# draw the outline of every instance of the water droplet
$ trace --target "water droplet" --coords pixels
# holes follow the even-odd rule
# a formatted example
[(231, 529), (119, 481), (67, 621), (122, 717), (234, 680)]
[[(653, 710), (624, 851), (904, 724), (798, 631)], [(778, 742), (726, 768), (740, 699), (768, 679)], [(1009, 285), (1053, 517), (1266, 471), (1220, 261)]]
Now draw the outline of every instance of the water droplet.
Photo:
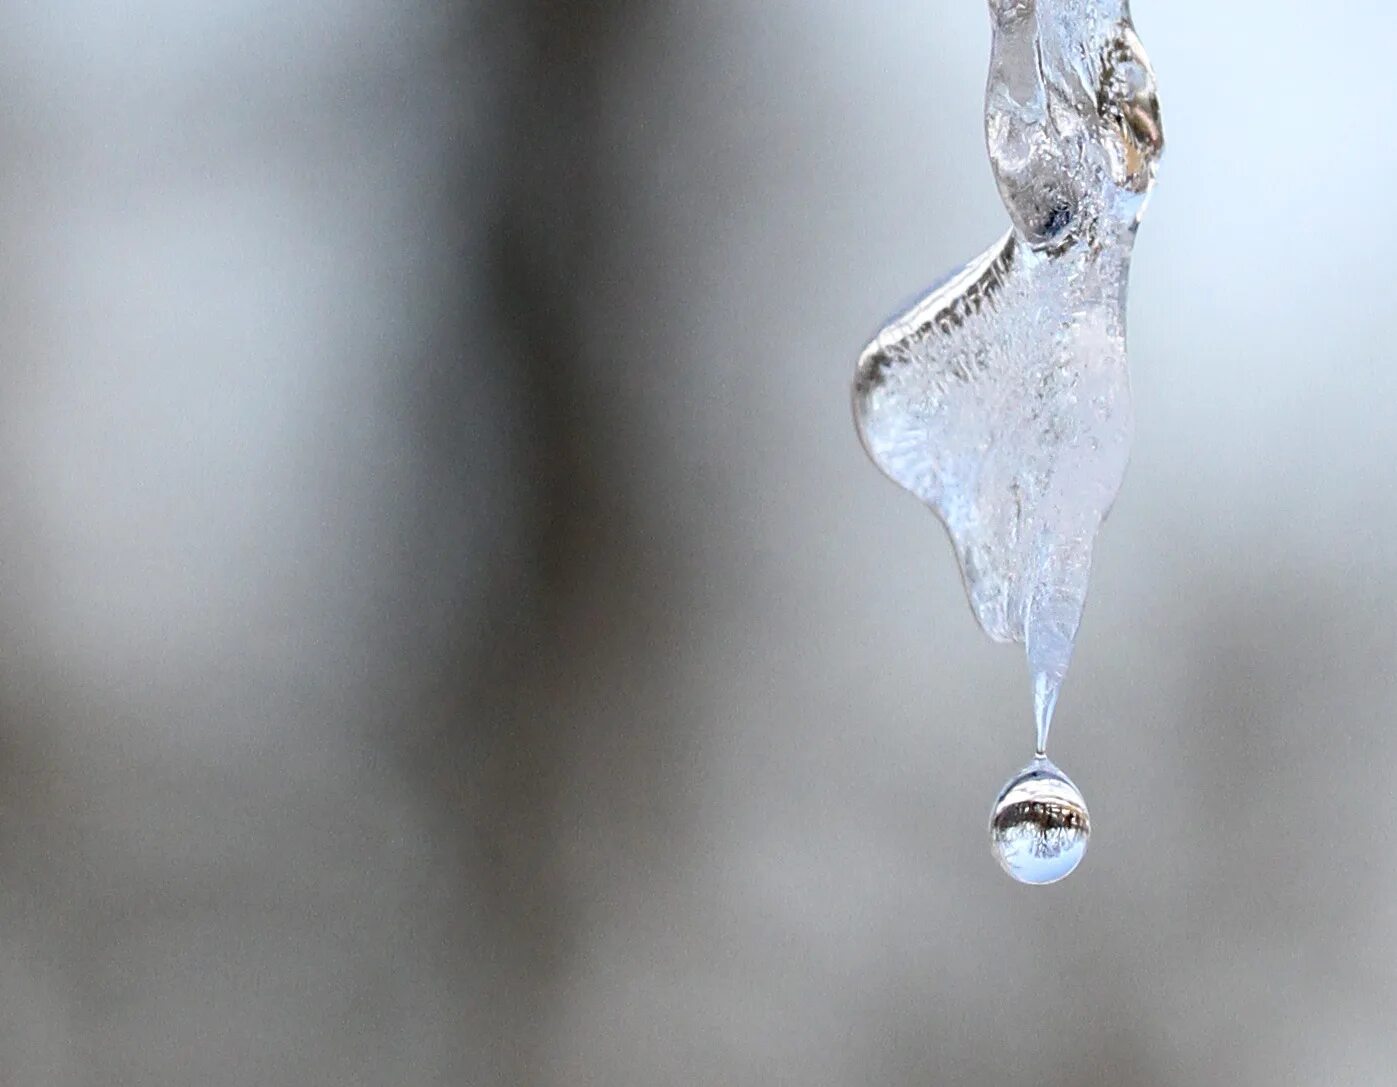
[(993, 852), (1003, 869), (1018, 882), (1035, 885), (1049, 884), (1065, 878), (1078, 866), (1087, 848), (1090, 832), (1090, 820), (1084, 798), (1073, 782), (1046, 757), (1039, 756), (1008, 782), (997, 798), (992, 811), (989, 827)]

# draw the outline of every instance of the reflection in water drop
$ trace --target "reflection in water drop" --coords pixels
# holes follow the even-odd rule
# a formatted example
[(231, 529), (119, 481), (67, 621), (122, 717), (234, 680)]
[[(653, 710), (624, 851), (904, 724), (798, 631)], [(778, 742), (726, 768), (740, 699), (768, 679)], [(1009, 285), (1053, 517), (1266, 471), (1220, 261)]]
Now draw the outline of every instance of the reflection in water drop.
[(995, 802), (990, 821), (991, 845), (996, 858), (1007, 873), (1019, 882), (1036, 885), (1053, 883), (1064, 878), (1077, 867), (1085, 853), (1090, 833), (1089, 815), (1082, 793), (1049, 759), (1039, 756), (1006, 785)]

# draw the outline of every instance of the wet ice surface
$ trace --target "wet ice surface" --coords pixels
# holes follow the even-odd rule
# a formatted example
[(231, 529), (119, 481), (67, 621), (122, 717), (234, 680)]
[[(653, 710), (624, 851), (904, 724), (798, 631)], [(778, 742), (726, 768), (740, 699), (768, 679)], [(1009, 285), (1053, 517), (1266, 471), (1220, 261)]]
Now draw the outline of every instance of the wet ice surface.
[(860, 357), (854, 389), (855, 416), (864, 445), (880, 469), (935, 510), (951, 536), (974, 612), (987, 633), (999, 640), (1025, 642), (1034, 685), (1038, 748), (1042, 752), (1083, 610), (1096, 534), (1122, 483), (1133, 426), (1125, 348), (1125, 301), (1131, 246), (1163, 143), (1152, 73), (1120, 0), (991, 0), (994, 38), (986, 103), (986, 139), (997, 183), (1013, 225), (1005, 237), (883, 329)]

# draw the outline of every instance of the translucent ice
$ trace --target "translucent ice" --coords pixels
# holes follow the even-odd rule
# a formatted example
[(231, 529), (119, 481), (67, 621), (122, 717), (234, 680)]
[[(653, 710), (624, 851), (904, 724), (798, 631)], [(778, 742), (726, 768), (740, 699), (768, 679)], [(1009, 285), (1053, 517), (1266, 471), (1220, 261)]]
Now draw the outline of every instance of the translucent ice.
[(864, 445), (881, 470), (937, 511), (953, 541), (973, 611), (992, 638), (1025, 642), (1034, 683), (1038, 749), (1042, 753), (1084, 606), (1094, 540), (1119, 488), (1129, 454), (1132, 420), (1125, 347), (1125, 300), (1132, 243), (1163, 145), (1154, 77), (1122, 0), (991, 0), (994, 35), (986, 102), (986, 135), (995, 179), (1013, 226), (1001, 240), (881, 331), (860, 358), (854, 388), (855, 417)]

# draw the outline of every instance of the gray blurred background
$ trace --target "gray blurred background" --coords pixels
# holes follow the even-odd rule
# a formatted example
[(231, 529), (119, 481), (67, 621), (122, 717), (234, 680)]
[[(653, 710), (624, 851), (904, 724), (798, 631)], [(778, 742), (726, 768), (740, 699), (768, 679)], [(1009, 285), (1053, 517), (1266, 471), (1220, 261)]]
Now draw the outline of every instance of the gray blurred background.
[(29, 3), (0, 7), (0, 1084), (88, 1085), (986, 1085), (1383, 1084), (1397, 1061), (1397, 868), (1389, 855), (1397, 645), (1397, 314), (1391, 5), (1138, 0), (1134, 17), (1159, 74), (1169, 149), (1137, 249), (1130, 315), (1138, 427), (1132, 470), (1098, 552), (1093, 595), (1054, 731), (1054, 754), (1091, 800), (1095, 842), (1079, 874), (1044, 892), (1011, 885), (989, 857), (984, 825), (993, 793), (1031, 751), (1029, 696), (1021, 655), (979, 634), (939, 526), (864, 459), (846, 401), (855, 353), (894, 305), (992, 241), (1005, 223), (982, 147), (981, 101), (990, 30), (980, 1), (664, 0)]

